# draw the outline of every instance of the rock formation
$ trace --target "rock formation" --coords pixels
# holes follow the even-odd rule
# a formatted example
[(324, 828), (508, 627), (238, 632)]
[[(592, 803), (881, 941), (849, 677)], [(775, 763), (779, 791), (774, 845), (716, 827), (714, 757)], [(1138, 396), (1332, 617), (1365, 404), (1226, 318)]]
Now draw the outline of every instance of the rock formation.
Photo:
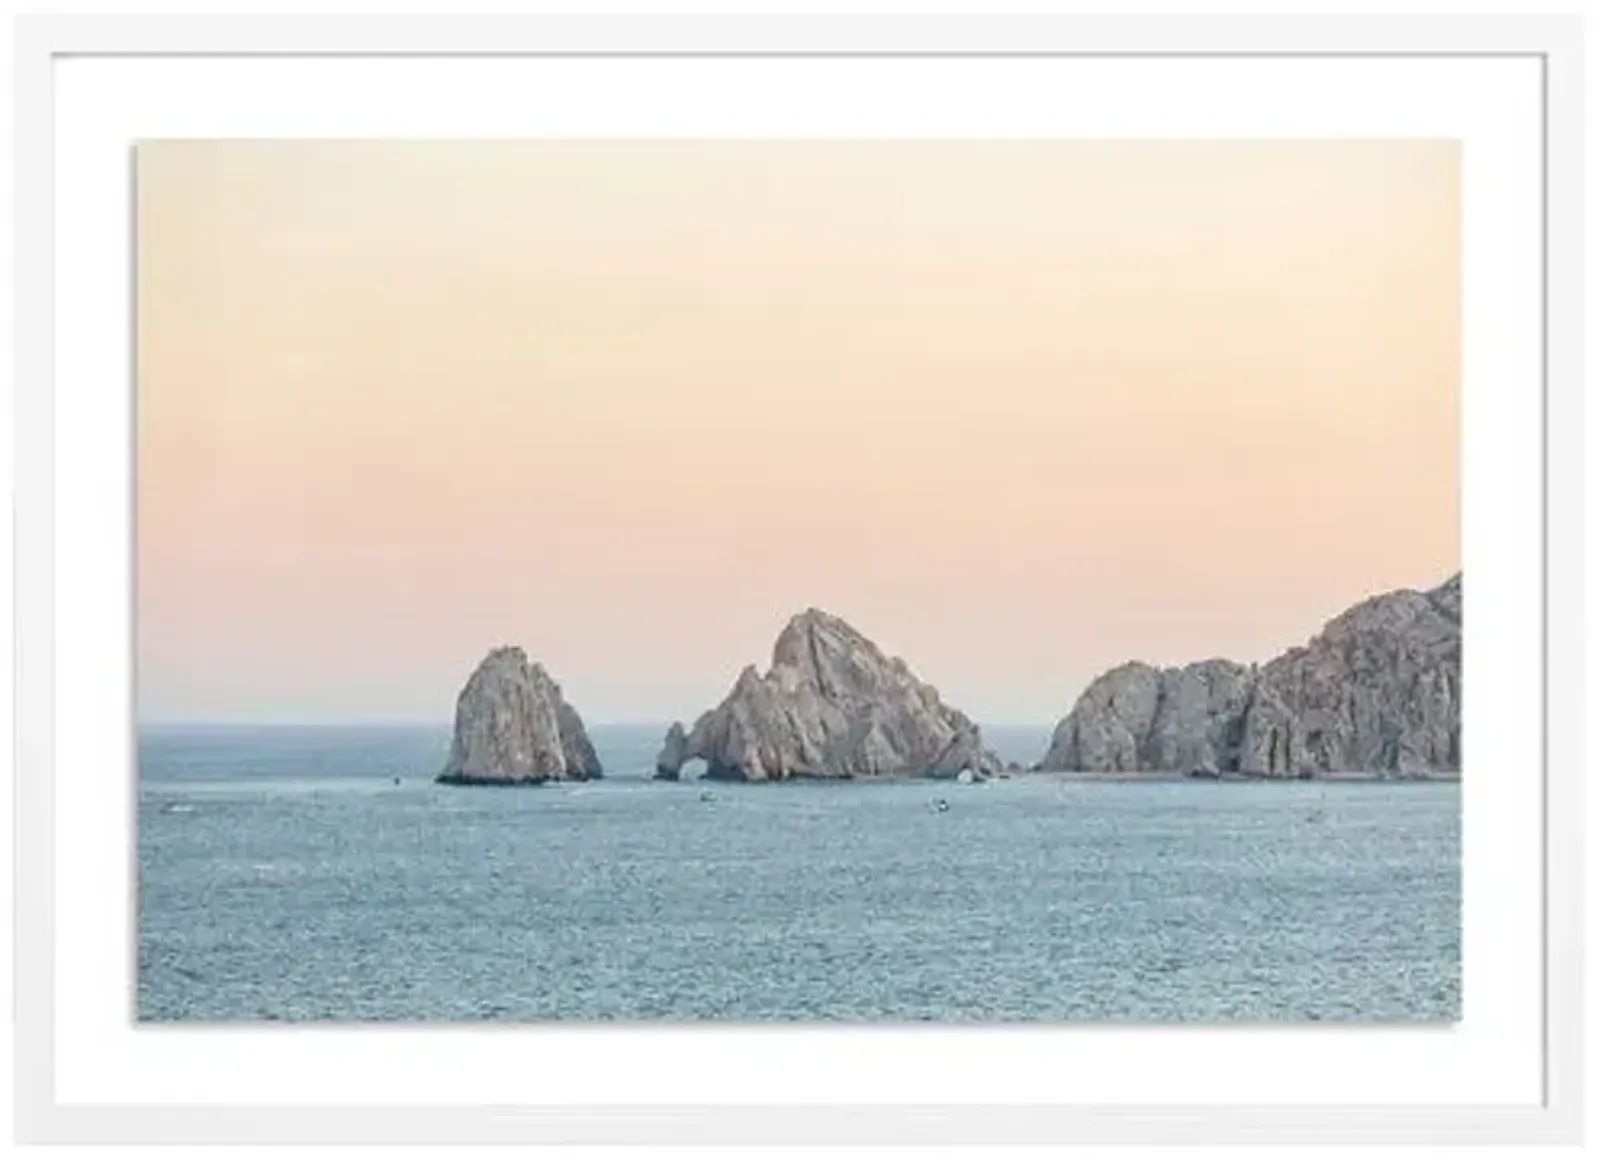
[(1069, 715), (1057, 727), (1043, 768), (1121, 772), (1183, 768), (1187, 772), (1213, 776), (1228, 768), (1231, 752), (1239, 745), (1238, 722), (1249, 702), (1253, 673), (1242, 665), (1222, 660), (1210, 660), (1179, 668), (1159, 669), (1141, 662), (1130, 662), (1101, 675), (1085, 691)]
[(886, 657), (877, 646), (839, 618), (812, 608), (790, 620), (775, 644), (771, 667), (765, 676), (746, 666), (722, 704), (700, 716), (688, 734), (675, 722), (657, 759), (657, 778), (678, 779), (685, 761), (704, 759), (707, 778), (739, 781), (904, 776), (955, 777), (965, 770), (986, 778), (999, 772), (999, 759), (982, 745), (979, 728), (963, 714), (943, 704), (934, 688), (916, 678), (902, 659)]
[(680, 721), (674, 722), (669, 729), (665, 738), (662, 749), (656, 760), (656, 775), (658, 779), (676, 780), (679, 776), (681, 768), (688, 758), (688, 737)]
[(1209, 776), (1231, 773), (1263, 777), (1316, 777), (1335, 773), (1406, 777), (1459, 773), (1461, 575), (1430, 591), (1402, 590), (1368, 599), (1331, 620), (1317, 636), (1257, 669), (1217, 659), (1163, 671), (1142, 663), (1127, 663), (1097, 678), (1057, 727), (1042, 770), (1175, 773)]
[(470, 676), (457, 701), (453, 740), (448, 763), (436, 780), (443, 783), (497, 785), (536, 784), (554, 780), (581, 780), (601, 777), (602, 769), (578, 712), (565, 701), (559, 687), (539, 663), (530, 663), (520, 647), (501, 647), (490, 652)]

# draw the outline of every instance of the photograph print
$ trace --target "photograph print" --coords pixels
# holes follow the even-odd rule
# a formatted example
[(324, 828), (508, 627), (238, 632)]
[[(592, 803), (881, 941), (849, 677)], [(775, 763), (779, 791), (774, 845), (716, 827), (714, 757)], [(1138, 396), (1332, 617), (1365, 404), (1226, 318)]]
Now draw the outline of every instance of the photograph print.
[(1255, 1023), (1457, 1021), (1461, 1015), (1460, 152), (1447, 139), (1079, 141), (144, 141), (136, 149), (137, 1021)]

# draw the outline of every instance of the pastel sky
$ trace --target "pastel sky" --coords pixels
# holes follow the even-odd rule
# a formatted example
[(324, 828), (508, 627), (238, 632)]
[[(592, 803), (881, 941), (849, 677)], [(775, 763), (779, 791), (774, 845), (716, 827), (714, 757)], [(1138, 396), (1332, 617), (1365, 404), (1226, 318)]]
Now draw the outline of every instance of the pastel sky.
[(1434, 585), (1458, 568), (1459, 154), (1453, 141), (1268, 142), (146, 143), (138, 149), (138, 688), (143, 719), (449, 719), (458, 687), (488, 647), (517, 642), (546, 665), (589, 721), (686, 720), (721, 698), (744, 663), (764, 665), (785, 619), (812, 604), (846, 617), (981, 722), (1054, 722), (1094, 674), (1121, 661), (1261, 660), (1304, 639), (1344, 605), (1385, 588)]

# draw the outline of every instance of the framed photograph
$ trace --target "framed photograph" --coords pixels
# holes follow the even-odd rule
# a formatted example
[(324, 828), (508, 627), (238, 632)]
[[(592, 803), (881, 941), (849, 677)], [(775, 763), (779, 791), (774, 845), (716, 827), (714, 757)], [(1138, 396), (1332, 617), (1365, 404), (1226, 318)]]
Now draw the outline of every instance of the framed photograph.
[(20, 24), (18, 508), (19, 1124), (25, 1139), (79, 1142), (1572, 1142), (1580, 1136), (1579, 28), (1577, 18), (82, 18)]

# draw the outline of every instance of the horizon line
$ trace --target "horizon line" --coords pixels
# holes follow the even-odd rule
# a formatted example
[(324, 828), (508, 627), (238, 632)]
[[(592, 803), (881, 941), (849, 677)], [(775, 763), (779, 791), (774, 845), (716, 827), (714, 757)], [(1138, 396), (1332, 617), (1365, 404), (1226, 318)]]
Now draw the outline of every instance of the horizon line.
[[(453, 719), (405, 717), (358, 716), (334, 718), (252, 718), (235, 717), (183, 717), (135, 718), (135, 729), (184, 728), (202, 729), (206, 728), (289, 727), (311, 728), (320, 727), (396, 727), (453, 729)], [(584, 727), (669, 727), (675, 722), (683, 722), (681, 718), (664, 717), (660, 719), (584, 719)], [(1033, 720), (973, 720), (979, 727), (1012, 728), (1055, 727), (1060, 718), (1045, 721)]]

